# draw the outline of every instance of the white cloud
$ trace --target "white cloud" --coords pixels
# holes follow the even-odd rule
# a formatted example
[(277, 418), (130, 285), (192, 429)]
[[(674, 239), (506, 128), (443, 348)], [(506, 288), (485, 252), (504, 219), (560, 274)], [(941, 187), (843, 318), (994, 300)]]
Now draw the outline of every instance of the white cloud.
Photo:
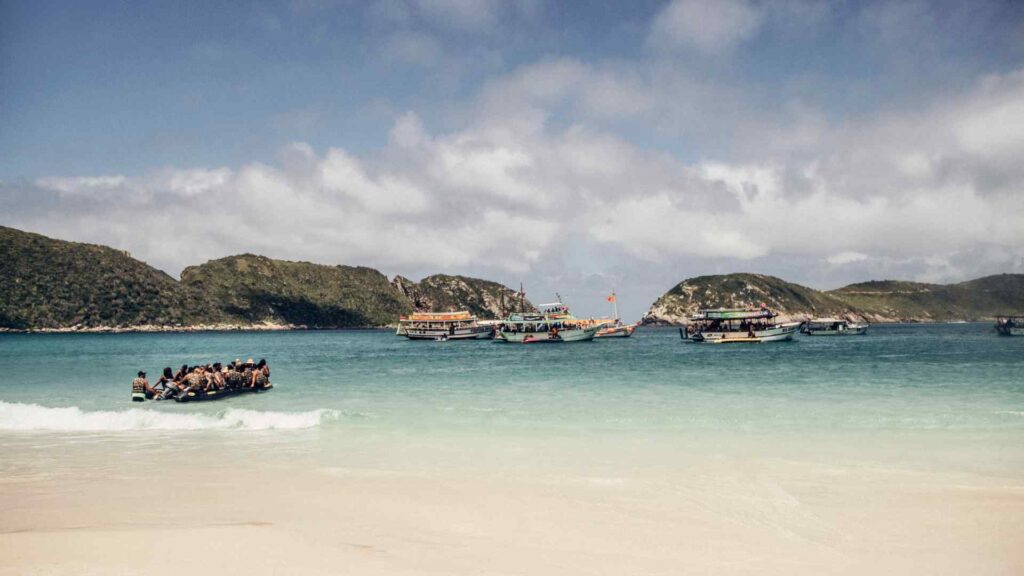
[[(360, 157), (339, 147), (320, 151), (300, 142), (284, 148), (277, 163), (214, 168), (167, 168), (149, 174), (44, 178), (22, 193), (7, 221), (33, 230), (124, 247), (172, 272), (201, 260), (239, 252), (261, 252), (273, 257), (481, 274), (496, 270), (516, 274), (577, 269), (566, 281), (592, 273), (609, 274), (617, 267), (643, 270), (643, 283), (696, 261), (725, 267), (722, 272), (782, 262), (810, 274), (827, 263), (832, 271), (936, 279), (1024, 268), (1024, 167), (1011, 160), (1024, 156), (1018, 133), (1001, 127), (1019, 122), (1017, 103), (1024, 94), (1024, 74), (985, 78), (969, 91), (908, 112), (881, 114), (856, 126), (819, 124), (812, 139), (790, 136), (804, 127), (776, 124), (777, 138), (763, 140), (759, 157), (741, 160), (723, 157), (684, 162), (661, 149), (640, 147), (603, 126), (604, 112), (586, 103), (605, 85), (651, 94), (650, 109), (663, 109), (666, 100), (656, 77), (640, 72), (563, 60), (526, 66), (488, 84), (464, 128), (432, 134), (414, 112), (397, 117), (385, 148)], [(576, 121), (566, 124), (550, 122), (553, 107), (582, 108)], [(234, 226), (220, 228), (195, 214), (213, 214), (230, 210)], [(173, 221), (175, 235), (142, 234), (138, 231), (163, 230)], [(104, 227), (91, 224), (102, 214)], [(593, 254), (576, 254), (580, 245)]]
[(826, 262), (832, 265), (840, 266), (852, 263), (865, 261), (870, 257), (866, 254), (852, 251), (847, 251), (839, 253), (826, 257)]
[(673, 0), (660, 11), (653, 21), (647, 43), (656, 49), (673, 50), (683, 48), (695, 49), (708, 54), (727, 52), (754, 34), (761, 24), (763, 17), (758, 8), (745, 0)]

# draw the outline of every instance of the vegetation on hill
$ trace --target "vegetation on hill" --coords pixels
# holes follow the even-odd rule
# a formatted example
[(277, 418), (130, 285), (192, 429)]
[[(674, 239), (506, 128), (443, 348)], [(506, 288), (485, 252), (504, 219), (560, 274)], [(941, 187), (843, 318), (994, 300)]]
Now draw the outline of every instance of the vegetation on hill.
[(885, 321), (937, 321), (989, 319), (999, 314), (1024, 312), (1024, 274), (1001, 274), (950, 285), (929, 284), (899, 281), (876, 281), (853, 284), (828, 293), (847, 302), (867, 318)]
[(393, 288), (386, 277), (376, 270), (364, 267), (334, 266), (277, 260), (249, 254), (218, 259), (199, 266), (188, 267), (182, 272), (181, 283), (209, 296), (218, 303), (226, 314), (246, 322), (297, 325), (319, 328), (337, 328), (379, 326), (394, 322), (399, 316), (413, 310), (410, 302)]
[[(513, 311), (519, 311), (521, 305), (517, 292), (496, 282), (468, 277), (439, 274), (427, 277), (417, 283), (400, 276), (394, 278), (393, 285), (399, 292), (407, 297), (417, 311), (430, 311), (467, 310), (479, 317), (488, 319), (501, 318)], [(526, 300), (526, 310), (532, 310), (533, 306)]]
[(758, 307), (763, 302), (785, 319), (804, 319), (812, 317), (833, 316), (876, 322), (918, 322), (990, 319), (999, 314), (1024, 312), (1024, 274), (1002, 274), (950, 285), (931, 284), (892, 280), (864, 282), (825, 292), (794, 284), (770, 276), (740, 273), (714, 276), (704, 276), (685, 280), (657, 300), (644, 317), (644, 322), (651, 324), (683, 324), (690, 315), (701, 309)]
[(735, 274), (702, 276), (684, 280), (656, 300), (644, 317), (643, 322), (647, 324), (659, 324), (676, 325), (685, 323), (688, 318), (700, 310), (710, 308), (757, 308), (763, 303), (785, 318), (813, 316), (844, 316), (857, 314), (845, 302), (831, 295), (768, 275), (739, 273)]
[(109, 326), (114, 327), (152, 324), (165, 325), (182, 325), (222, 319), (220, 311), (203, 295), (184, 288), (168, 275), (132, 258), (125, 252), (102, 246), (57, 240), (0, 226), (0, 327), (18, 329)]

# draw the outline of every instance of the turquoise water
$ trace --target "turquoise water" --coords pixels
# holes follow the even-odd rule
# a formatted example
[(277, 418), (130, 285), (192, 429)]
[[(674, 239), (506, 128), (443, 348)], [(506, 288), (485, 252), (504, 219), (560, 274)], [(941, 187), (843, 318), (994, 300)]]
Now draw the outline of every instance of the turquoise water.
[[(250, 455), (378, 466), (513, 465), (529, 462), (643, 465), (699, 451), (900, 461), (1006, 472), (1024, 469), (1024, 338), (999, 338), (988, 324), (873, 326), (865, 337), (802, 338), (790, 343), (720, 346), (683, 343), (673, 329), (641, 329), (633, 338), (547, 346), (518, 346), (489, 342), (410, 342), (387, 331), (330, 331), (251, 333), (0, 335), (0, 447), (24, 453), (16, 466), (31, 464), (31, 448), (58, 443), (87, 454), (119, 449), (173, 452), (204, 446), (217, 457)], [(145, 369), (153, 382), (163, 367), (238, 358), (267, 358), (276, 390), (203, 404), (129, 403), (130, 382), (138, 369)]]

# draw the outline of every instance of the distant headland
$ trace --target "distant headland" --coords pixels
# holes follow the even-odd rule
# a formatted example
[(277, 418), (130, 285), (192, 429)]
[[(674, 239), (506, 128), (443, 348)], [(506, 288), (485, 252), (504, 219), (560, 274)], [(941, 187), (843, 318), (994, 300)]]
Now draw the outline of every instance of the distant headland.
[[(285, 261), (249, 254), (232, 256), (185, 268), (179, 281), (120, 250), (104, 246), (64, 241), (0, 226), (0, 331), (108, 332), (129, 331), (262, 330), (372, 328), (394, 324), (399, 316), (416, 311), (468, 310), (481, 318), (497, 318), (518, 304), (518, 292), (498, 283), (483, 279), (439, 274), (415, 282), (399, 275), (392, 279), (372, 268)], [(652, 325), (678, 325), (699, 308), (757, 306), (763, 303), (790, 318), (831, 315), (875, 322), (917, 322), (991, 319), (997, 314), (1024, 310), (1024, 274), (1003, 274), (951, 285), (890, 281), (860, 283), (829, 291), (819, 291), (766, 275), (732, 274), (691, 278), (681, 282), (653, 303), (642, 321)]]

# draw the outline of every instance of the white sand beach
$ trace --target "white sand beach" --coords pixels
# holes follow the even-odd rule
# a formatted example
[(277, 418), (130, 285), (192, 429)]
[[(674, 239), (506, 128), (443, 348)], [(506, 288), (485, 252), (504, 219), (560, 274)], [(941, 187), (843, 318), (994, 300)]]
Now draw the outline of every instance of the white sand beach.
[(385, 574), (850, 574), (1011, 575), (1024, 569), (1024, 481), (1004, 477), (883, 467), (824, 465), (799, 460), (714, 457), (692, 462), (688, 468), (631, 468), (619, 476), (592, 476), (565, 469), (399, 471), (330, 467), (148, 463), (143, 474), (127, 460), (115, 459), (101, 474), (5, 479), (0, 486), (0, 574)]

